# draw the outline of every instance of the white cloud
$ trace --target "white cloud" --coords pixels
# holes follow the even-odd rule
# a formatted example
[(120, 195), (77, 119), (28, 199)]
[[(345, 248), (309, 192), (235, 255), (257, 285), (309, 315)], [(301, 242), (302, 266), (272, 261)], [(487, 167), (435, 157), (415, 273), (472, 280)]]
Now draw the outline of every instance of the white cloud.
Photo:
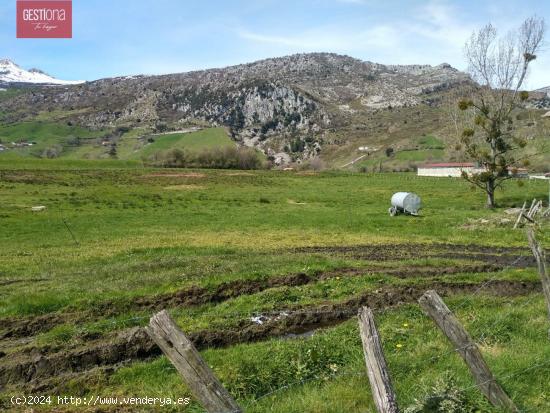
[(332, 51), (348, 52), (360, 50), (366, 47), (375, 48), (386, 48), (396, 46), (396, 41), (399, 37), (397, 32), (393, 27), (385, 25), (377, 25), (377, 26), (357, 32), (350, 28), (332, 27), (324, 27), (301, 32), (301, 33), (289, 36), (262, 34), (244, 30), (237, 32), (241, 38), (255, 42), (280, 46), (287, 47), (293, 50), (305, 50)]
[(459, 11), (455, 8), (438, 1), (433, 1), (424, 8), (425, 17), (423, 21), (430, 30), (421, 31), (417, 26), (416, 29), (425, 36), (445, 42), (452, 46), (462, 48), (465, 42), (469, 37), (476, 26), (467, 23), (463, 20), (459, 18)]
[[(358, 28), (358, 23), (314, 27), (290, 34), (281, 34), (279, 30), (260, 32), (241, 29), (238, 33), (239, 37), (252, 43), (256, 43), (261, 46), (265, 56), (314, 51), (324, 51), (348, 54), (366, 60), (389, 64), (430, 64), (434, 65), (446, 62), (464, 71), (466, 64), (463, 51), (465, 43), (473, 31), (478, 28), (487, 21), (476, 21), (467, 9), (461, 8), (459, 4), (443, 0), (431, 0), (414, 9), (406, 18), (389, 18), (367, 28)], [(550, 61), (550, 56), (541, 56), (533, 64), (531, 75), (527, 84), (529, 88), (542, 87), (550, 84), (550, 79), (544, 69)], [(503, 28), (503, 32), (509, 29), (505, 23), (497, 20), (496, 25)], [(347, 2), (363, 2), (363, 0), (336, 0)]]
[(383, 63), (425, 63), (438, 64), (445, 61), (455, 65), (463, 62), (462, 48), (465, 41), (473, 29), (457, 19), (457, 11), (443, 2), (433, 0), (418, 9), (405, 19), (394, 19), (380, 22), (368, 28), (357, 28), (357, 23), (346, 26), (338, 25), (314, 28), (290, 35), (281, 35), (277, 33), (263, 33), (245, 30), (238, 31), (239, 36), (244, 39), (273, 47), (286, 52), (326, 51), (353, 54), (371, 60)]

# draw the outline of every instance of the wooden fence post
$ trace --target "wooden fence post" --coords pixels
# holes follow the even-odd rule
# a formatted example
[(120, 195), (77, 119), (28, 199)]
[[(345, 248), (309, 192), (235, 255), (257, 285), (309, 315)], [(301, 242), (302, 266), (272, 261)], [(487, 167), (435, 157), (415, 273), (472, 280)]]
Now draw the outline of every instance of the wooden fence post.
[[(527, 228), (527, 235), (530, 247), (536, 260), (539, 274), (541, 279), (542, 284), (547, 306), (549, 318), (550, 320), (550, 276), (548, 272), (545, 254), (543, 249), (538, 242), (536, 238), (535, 231), (533, 228)], [(550, 329), (549, 331), (549, 339), (550, 337)]]
[(364, 307), (358, 312), (359, 326), (365, 358), (368, 376), (376, 408), (379, 413), (397, 413), (399, 412), (394, 391), (391, 384), (391, 381), (383, 351), (375, 323), (373, 313), (370, 308)]
[(508, 411), (515, 412), (519, 411), (512, 400), (508, 396), (496, 381), (488, 366), (483, 358), (479, 349), (468, 333), (445, 304), (438, 294), (434, 291), (427, 291), (419, 300), (421, 307), (434, 321), (452, 343), (455, 348), (459, 353), (469, 368), (479, 388), (491, 403), (498, 408), (502, 408)]
[(204, 361), (192, 343), (178, 327), (168, 313), (164, 310), (152, 317), (146, 331), (176, 368), (194, 396), (209, 413), (242, 413), (241, 409)]
[(518, 215), (517, 219), (513, 228), (516, 229), (520, 223), (524, 213), (527, 203), (527, 201), (524, 201), (524, 203)]

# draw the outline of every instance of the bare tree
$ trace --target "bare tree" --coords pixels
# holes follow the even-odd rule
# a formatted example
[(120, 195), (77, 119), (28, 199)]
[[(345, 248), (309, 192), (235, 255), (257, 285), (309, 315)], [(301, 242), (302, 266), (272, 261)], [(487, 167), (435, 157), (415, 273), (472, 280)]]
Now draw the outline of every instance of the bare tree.
[[(462, 133), (466, 125), (473, 123), (475, 115), (474, 115), (473, 110), (461, 110), (457, 104), (461, 100), (472, 95), (474, 88), (471, 84), (465, 83), (449, 90), (442, 98), (441, 106), (447, 120), (450, 135), (454, 138), (455, 142), (460, 142), (462, 137)], [(459, 152), (462, 149), (460, 145), (455, 149)]]
[(545, 31), (545, 23), (542, 18), (532, 17), (524, 21), (519, 29), (499, 38), (496, 29), (490, 24), (473, 33), (465, 46), (465, 53), (471, 77), (477, 84), (469, 98), (459, 100), (459, 109), (463, 111), (472, 111), (473, 121), (461, 133), (461, 149), (466, 157), (480, 166), (480, 172), (469, 174), (463, 173), (464, 178), (487, 193), (487, 207), (493, 208), (495, 204), (495, 191), (502, 186), (504, 182), (512, 177), (515, 169), (519, 167), (523, 160), (517, 153), (528, 144), (525, 140), (516, 136), (512, 114), (529, 95), (522, 88), (528, 75), (530, 64), (535, 60), (542, 45)]

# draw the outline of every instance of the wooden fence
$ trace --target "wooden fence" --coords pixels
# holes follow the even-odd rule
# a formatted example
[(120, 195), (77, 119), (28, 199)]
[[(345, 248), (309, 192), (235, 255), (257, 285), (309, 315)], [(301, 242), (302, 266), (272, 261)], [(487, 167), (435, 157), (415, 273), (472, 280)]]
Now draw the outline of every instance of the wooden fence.
[[(152, 317), (147, 328), (148, 333), (176, 368), (194, 397), (208, 413), (241, 413), (243, 410), (224, 387), (204, 361), (190, 340), (178, 327), (165, 310)], [(469, 334), (436, 291), (431, 290), (426, 292), (418, 301), (422, 309), (453, 345), (454, 350), (460, 355), (469, 369), (480, 391), (496, 408), (509, 412), (519, 412), (518, 408), (497, 381), (484, 359), (478, 347)], [(384, 354), (373, 311), (367, 307), (359, 309), (358, 320), (367, 373), (375, 406), (379, 413), (398, 413), (399, 409), (391, 381), (390, 374)], [(550, 318), (550, 278), (547, 271), (546, 259), (544, 253), (537, 240), (533, 229), (529, 228), (527, 232), (529, 244), (536, 259)]]

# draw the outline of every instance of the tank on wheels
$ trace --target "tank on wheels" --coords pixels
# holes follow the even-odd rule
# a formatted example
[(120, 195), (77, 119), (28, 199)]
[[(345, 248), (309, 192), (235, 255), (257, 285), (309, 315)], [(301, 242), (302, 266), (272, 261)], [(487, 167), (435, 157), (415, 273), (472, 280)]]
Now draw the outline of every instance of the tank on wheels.
[(417, 194), (408, 192), (398, 192), (393, 195), (391, 199), (391, 207), (389, 208), (389, 212), (390, 216), (395, 216), (401, 213), (406, 214), (417, 216), (422, 205), (420, 197)]

